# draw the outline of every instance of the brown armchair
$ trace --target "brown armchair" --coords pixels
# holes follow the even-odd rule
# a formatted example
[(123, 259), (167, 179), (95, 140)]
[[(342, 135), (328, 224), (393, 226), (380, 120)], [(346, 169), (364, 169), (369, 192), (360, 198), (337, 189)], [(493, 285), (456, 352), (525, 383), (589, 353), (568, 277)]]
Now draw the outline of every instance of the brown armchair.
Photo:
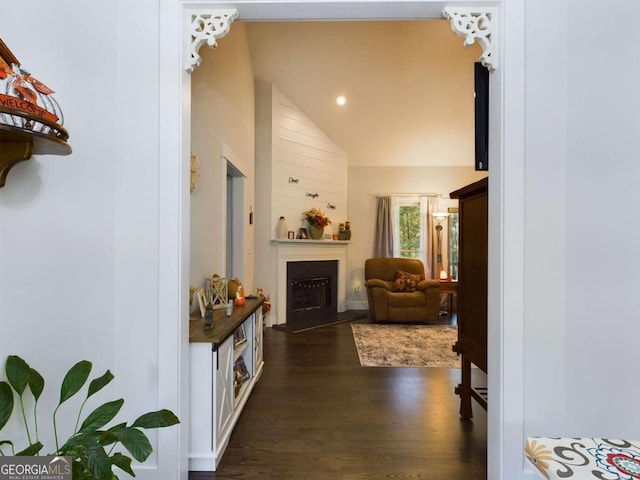
[(365, 276), (370, 317), (375, 322), (427, 323), (437, 321), (439, 316), (440, 288), (439, 282), (434, 280), (422, 280), (414, 285), (416, 291), (397, 291), (396, 276), (396, 271), (407, 272), (411, 274), (417, 274), (424, 278), (425, 270), (422, 262), (418, 259), (396, 258), (374, 258), (365, 260)]

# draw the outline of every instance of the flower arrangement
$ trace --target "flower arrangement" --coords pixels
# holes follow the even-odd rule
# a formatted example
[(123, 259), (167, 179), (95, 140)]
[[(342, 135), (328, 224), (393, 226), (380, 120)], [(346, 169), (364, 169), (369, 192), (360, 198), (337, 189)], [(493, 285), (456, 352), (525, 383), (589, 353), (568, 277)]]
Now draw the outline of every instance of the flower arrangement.
[(309, 224), (315, 226), (319, 228), (323, 228), (332, 223), (330, 220), (323, 212), (316, 208), (311, 209), (303, 213), (303, 218), (307, 220)]

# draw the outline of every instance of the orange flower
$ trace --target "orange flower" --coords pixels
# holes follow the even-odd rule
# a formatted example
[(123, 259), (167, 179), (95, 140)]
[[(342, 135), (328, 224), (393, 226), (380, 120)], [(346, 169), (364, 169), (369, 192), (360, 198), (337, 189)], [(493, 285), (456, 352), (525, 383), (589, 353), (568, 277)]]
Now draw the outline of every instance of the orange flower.
[(307, 220), (311, 226), (313, 225), (319, 228), (323, 228), (332, 223), (331, 222), (330, 219), (322, 212), (318, 208), (313, 208), (303, 213), (303, 218)]

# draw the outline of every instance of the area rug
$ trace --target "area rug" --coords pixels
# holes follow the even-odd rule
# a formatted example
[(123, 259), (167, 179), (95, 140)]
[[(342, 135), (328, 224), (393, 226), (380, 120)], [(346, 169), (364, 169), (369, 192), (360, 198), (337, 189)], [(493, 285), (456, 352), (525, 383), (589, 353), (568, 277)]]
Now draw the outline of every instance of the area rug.
[(362, 366), (415, 367), (431, 367), (460, 368), (461, 364), (460, 358), (452, 349), (453, 344), (457, 341), (457, 326), (449, 326), (376, 324), (363, 324), (353, 323), (352, 327), (354, 340)]

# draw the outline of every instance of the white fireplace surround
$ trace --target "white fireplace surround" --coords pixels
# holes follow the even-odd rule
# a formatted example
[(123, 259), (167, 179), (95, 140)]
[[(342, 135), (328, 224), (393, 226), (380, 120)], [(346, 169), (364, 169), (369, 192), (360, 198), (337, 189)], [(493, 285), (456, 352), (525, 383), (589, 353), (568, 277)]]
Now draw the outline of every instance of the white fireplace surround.
[(276, 301), (275, 318), (271, 318), (271, 324), (286, 324), (286, 302), (287, 262), (297, 262), (327, 260), (338, 260), (338, 283), (337, 290), (338, 294), (337, 311), (344, 312), (346, 303), (346, 264), (348, 243), (339, 241), (288, 240), (277, 240), (276, 245), (277, 254), (276, 269)]

